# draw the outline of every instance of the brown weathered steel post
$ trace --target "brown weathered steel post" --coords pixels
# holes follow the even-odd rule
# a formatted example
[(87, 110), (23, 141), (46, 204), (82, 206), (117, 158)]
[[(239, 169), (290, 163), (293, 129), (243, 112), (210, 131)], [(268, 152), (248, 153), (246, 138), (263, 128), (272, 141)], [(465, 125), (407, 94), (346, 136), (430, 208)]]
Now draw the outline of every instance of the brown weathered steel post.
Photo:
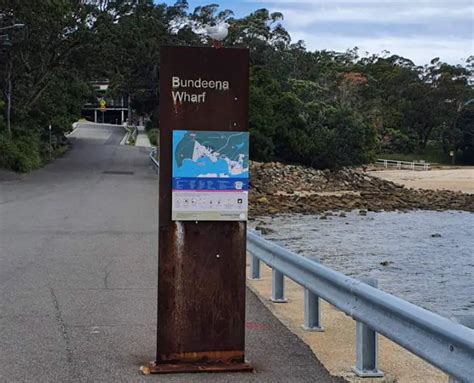
[[(159, 259), (157, 352), (156, 361), (149, 366), (152, 373), (215, 371), (243, 371), (253, 369), (245, 361), (244, 349), (245, 315), (246, 224), (245, 220), (230, 221), (182, 220), (172, 220), (172, 177), (173, 131), (179, 130), (207, 132), (248, 132), (248, 78), (249, 74), (248, 49), (224, 49), (189, 47), (163, 47), (161, 51), (160, 80), (160, 174), (159, 197)], [(179, 86), (182, 92), (200, 93), (200, 99), (188, 97), (179, 98), (172, 92)], [(176, 78), (201, 82), (186, 86), (173, 84)], [(217, 81), (228, 81), (228, 88), (224, 91), (217, 86)], [(207, 89), (193, 89), (203, 87), (204, 80)]]

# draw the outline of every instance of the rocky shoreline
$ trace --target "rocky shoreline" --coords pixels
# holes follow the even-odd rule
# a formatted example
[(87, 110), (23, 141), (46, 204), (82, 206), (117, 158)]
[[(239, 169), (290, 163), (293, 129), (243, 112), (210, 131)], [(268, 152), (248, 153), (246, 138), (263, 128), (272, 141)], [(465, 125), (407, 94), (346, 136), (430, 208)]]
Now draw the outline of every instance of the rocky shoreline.
[(249, 207), (250, 217), (288, 213), (317, 214), (335, 211), (341, 212), (359, 210), (362, 215), (369, 211), (404, 211), (417, 209), (428, 210), (457, 210), (474, 212), (474, 194), (469, 194), (445, 190), (424, 190), (408, 188), (370, 175), (361, 170), (345, 169), (337, 171), (321, 170), (295, 165), (287, 165), (276, 162), (266, 163), (251, 162), (250, 169), (250, 186)]

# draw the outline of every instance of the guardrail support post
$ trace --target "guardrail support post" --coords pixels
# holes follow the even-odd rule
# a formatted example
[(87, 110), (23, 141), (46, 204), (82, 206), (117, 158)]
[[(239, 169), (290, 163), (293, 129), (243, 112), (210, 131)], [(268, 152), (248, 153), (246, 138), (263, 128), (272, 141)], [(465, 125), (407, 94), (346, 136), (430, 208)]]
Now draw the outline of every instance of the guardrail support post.
[[(377, 364), (378, 353), (377, 340), (377, 333), (362, 322), (356, 322), (356, 366), (352, 367), (352, 371), (359, 377), (383, 377), (384, 373), (378, 369)], [(377, 287), (377, 280), (372, 278), (365, 278), (361, 281), (373, 287)]]
[(260, 261), (256, 256), (252, 254), (251, 257), (251, 277), (248, 279), (253, 280), (259, 280), (261, 279), (260, 274)]
[(325, 330), (321, 325), (320, 316), (320, 298), (309, 290), (305, 288), (304, 291), (304, 323), (302, 327), (305, 331), (322, 332)]
[(280, 272), (275, 269), (272, 269), (272, 294), (271, 301), (275, 303), (286, 303), (287, 301), (284, 296), (284, 275)]
[[(471, 315), (468, 314), (464, 315), (459, 315), (454, 317), (455, 321), (462, 325), (463, 325), (471, 329), (474, 329), (474, 315)], [(457, 379), (449, 375), (449, 379), (448, 383), (463, 383), (463, 381)]]
[[(321, 332), (325, 331), (321, 325), (320, 314), (320, 298), (315, 294), (306, 288), (304, 290), (304, 323), (301, 327), (306, 331)], [(320, 260), (316, 257), (306, 257), (309, 259), (317, 263), (320, 263)]]
[(152, 165), (155, 170), (156, 174), (159, 174), (159, 164), (157, 160), (155, 158), (157, 155), (157, 148), (153, 148), (149, 155), (150, 159)]

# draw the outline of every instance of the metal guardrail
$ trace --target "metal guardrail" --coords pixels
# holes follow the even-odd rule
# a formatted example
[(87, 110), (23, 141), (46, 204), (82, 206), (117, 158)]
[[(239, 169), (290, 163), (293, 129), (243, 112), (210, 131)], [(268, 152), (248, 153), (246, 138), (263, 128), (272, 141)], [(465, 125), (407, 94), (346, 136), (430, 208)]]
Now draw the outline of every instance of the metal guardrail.
[(399, 169), (420, 170), (422, 170), (426, 171), (431, 170), (431, 165), (430, 163), (422, 162), (413, 162), (393, 160), (381, 159), (377, 159), (376, 162), (377, 165), (382, 165), (386, 168), (393, 167)]
[(121, 141), (120, 145), (125, 145), (123, 144), (130, 145), (134, 145), (136, 142), (138, 134), (138, 128), (135, 126), (127, 126), (125, 123), (121, 126), (125, 129), (126, 133), (122, 141)]
[(157, 159), (156, 158), (158, 154), (158, 149), (157, 147), (153, 147), (151, 153), (150, 151), (149, 157), (151, 161), (152, 165), (155, 169), (157, 174), (159, 171), (159, 163)]
[(132, 126), (128, 129), (131, 129), (131, 131), (128, 138), (128, 143), (133, 142), (133, 144), (135, 144), (137, 139), (138, 133), (138, 128), (136, 126)]
[[(342, 274), (300, 255), (294, 253), (274, 243), (265, 240), (254, 232), (248, 231), (247, 247), (252, 257), (252, 279), (259, 279), (259, 262), (262, 261), (272, 268), (273, 280), (272, 301), (284, 302), (283, 276), (288, 277), (305, 288), (305, 308), (319, 309), (319, 305), (315, 304), (320, 297), (365, 326), (360, 328), (358, 338), (357, 363), (353, 370), (368, 370), (368, 374), (359, 376), (375, 376), (378, 372), (376, 365), (376, 344), (370, 352), (363, 349), (363, 343), (374, 338), (375, 333), (381, 334), (455, 378), (459, 379), (463, 382), (474, 382), (474, 331), (468, 328), (380, 290), (365, 283)], [(312, 318), (316, 328), (320, 330), (319, 313)], [(310, 316), (305, 313), (305, 323)], [(310, 307), (310, 302), (311, 293), (313, 303)], [(375, 364), (369, 361), (375, 357)], [(370, 329), (374, 334), (366, 333)], [(359, 350), (359, 339), (361, 346)]]

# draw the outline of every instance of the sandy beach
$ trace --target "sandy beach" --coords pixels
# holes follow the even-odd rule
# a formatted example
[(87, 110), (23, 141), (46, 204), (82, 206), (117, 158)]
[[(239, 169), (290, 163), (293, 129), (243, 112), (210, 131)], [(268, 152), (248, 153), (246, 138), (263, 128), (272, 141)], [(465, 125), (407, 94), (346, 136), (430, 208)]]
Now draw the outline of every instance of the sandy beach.
[(370, 175), (401, 184), (409, 188), (436, 190), (442, 190), (460, 191), (466, 193), (474, 194), (474, 167), (464, 167), (462, 168), (444, 168), (427, 171), (397, 170), (384, 170), (368, 171)]

